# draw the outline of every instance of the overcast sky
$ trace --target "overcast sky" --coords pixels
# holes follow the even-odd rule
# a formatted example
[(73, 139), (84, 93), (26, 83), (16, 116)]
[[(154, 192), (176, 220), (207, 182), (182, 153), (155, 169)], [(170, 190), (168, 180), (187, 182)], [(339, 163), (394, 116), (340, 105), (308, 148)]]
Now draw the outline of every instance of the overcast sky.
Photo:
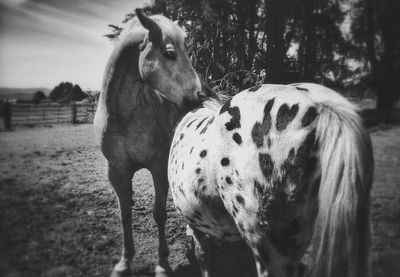
[(102, 76), (107, 60), (114, 46), (103, 35), (110, 31), (106, 24), (122, 25), (121, 21), (127, 13), (150, 2), (149, 0), (0, 0), (0, 87), (45, 87), (52, 88), (62, 81), (68, 81), (79, 84), (83, 89), (100, 89)]

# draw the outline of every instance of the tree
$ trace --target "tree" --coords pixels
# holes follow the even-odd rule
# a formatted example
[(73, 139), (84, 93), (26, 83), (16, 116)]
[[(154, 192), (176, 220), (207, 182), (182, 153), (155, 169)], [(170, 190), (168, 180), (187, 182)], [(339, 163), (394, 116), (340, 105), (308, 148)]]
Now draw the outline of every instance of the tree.
[(377, 110), (383, 115), (383, 119), (388, 120), (393, 116), (395, 100), (400, 96), (397, 78), (400, 74), (400, 4), (398, 0), (387, 0), (383, 1), (373, 0), (359, 0), (354, 6), (355, 14), (351, 27), (353, 43), (362, 54), (361, 61), (364, 61), (365, 66), (369, 71), (369, 77), (371, 84), (375, 88), (377, 95)]
[(44, 92), (39, 90), (40, 91), (36, 91), (33, 96), (33, 100), (32, 98), (33, 103), (38, 104), (43, 100), (47, 98)]
[[(324, 83), (331, 85), (343, 84), (344, 80), (352, 74), (346, 62), (346, 57), (353, 46), (346, 40), (340, 26), (347, 15), (340, 0), (216, 0), (156, 0), (142, 10), (149, 15), (161, 13), (173, 20), (177, 20), (188, 33), (187, 44), (188, 53), (197, 72), (210, 83), (212, 88), (225, 91), (232, 95), (248, 87), (265, 82), (272, 83), (283, 83), (303, 81), (310, 81)], [(114, 40), (123, 28), (111, 24), (112, 32), (108, 37)], [(127, 23), (135, 17), (135, 13), (129, 13), (123, 22)]]
[(58, 85), (50, 92), (49, 97), (52, 101), (63, 103), (62, 102), (80, 101), (87, 97), (86, 96), (86, 95), (79, 86), (80, 85), (73, 85), (72, 83), (68, 82), (62, 82)]
[(266, 52), (266, 69), (265, 67), (266, 75), (265, 82), (270, 83), (282, 83), (282, 72), (285, 53), (284, 41), (285, 27), (286, 24), (285, 19), (285, 8), (286, 0), (265, 0), (265, 6), (264, 4), (266, 21), (265, 28), (265, 33), (267, 37)]

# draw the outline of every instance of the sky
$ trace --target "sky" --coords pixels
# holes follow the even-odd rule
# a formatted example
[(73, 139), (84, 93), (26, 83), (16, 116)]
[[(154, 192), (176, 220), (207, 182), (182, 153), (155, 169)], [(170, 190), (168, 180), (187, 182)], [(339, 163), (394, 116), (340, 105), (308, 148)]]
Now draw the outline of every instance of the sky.
[(26, 88), (31, 87), (46, 87), (51, 89), (62, 81), (69, 81), (80, 86), (84, 89), (99, 90), (101, 86), (102, 75), (107, 61), (113, 48), (113, 43), (103, 36), (111, 31), (107, 24), (113, 24), (121, 26), (125, 15), (138, 7), (142, 7), (151, 0), (0, 0), (0, 87)]

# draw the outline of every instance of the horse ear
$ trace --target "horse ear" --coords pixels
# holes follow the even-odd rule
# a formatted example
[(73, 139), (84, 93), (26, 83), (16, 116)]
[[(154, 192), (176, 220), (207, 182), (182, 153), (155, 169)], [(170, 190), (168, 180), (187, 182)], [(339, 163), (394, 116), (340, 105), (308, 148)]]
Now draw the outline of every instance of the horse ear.
[(160, 45), (162, 44), (162, 33), (161, 29), (157, 23), (146, 15), (144, 15), (140, 9), (136, 9), (136, 14), (139, 20), (143, 27), (145, 27), (149, 32), (149, 39), (153, 44)]

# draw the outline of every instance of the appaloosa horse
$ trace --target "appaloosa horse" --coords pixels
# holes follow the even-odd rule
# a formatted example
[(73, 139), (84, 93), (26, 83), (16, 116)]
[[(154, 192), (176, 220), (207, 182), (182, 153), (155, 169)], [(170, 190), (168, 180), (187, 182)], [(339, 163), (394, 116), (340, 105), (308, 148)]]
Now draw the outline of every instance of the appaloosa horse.
[[(214, 257), (208, 257), (209, 241), (230, 242), (244, 240), (252, 251), (258, 276), (292, 277), (297, 276), (342, 277), (360, 277), (369, 276), (369, 264), (368, 260), (370, 239), (369, 211), (373, 169), (373, 160), (370, 139), (354, 106), (336, 92), (320, 85), (304, 83), (289, 85), (266, 85), (254, 87), (239, 93), (223, 105), (214, 100), (205, 101), (202, 107), (187, 114), (177, 126), (171, 147), (168, 165), (168, 176), (175, 205), (185, 218), (194, 235), (198, 259), (201, 264), (203, 276), (215, 276), (209, 266)], [(308, 262), (305, 267), (301, 259), (308, 255)], [(310, 245), (312, 250), (305, 256)]]
[[(153, 176), (155, 191), (155, 201), (153, 213), (159, 232), (159, 261), (155, 272), (162, 272), (171, 270), (168, 263), (168, 248), (165, 235), (166, 209), (166, 202), (168, 190), (167, 171), (167, 162), (169, 149), (174, 127), (179, 116), (194, 103), (198, 103), (201, 84), (197, 75), (187, 57), (184, 44), (185, 33), (178, 25), (163, 16), (157, 15), (148, 17), (136, 10), (137, 17), (128, 31), (123, 33), (110, 58), (104, 76), (103, 85), (94, 122), (95, 133), (108, 164), (108, 178), (118, 198), (123, 232), (123, 253), (121, 259), (114, 269), (113, 274), (126, 273), (131, 271), (131, 263), (135, 253), (132, 232), (132, 179), (136, 171), (142, 168), (147, 168)], [(179, 107), (164, 99), (161, 95), (166, 96), (176, 103)]]

